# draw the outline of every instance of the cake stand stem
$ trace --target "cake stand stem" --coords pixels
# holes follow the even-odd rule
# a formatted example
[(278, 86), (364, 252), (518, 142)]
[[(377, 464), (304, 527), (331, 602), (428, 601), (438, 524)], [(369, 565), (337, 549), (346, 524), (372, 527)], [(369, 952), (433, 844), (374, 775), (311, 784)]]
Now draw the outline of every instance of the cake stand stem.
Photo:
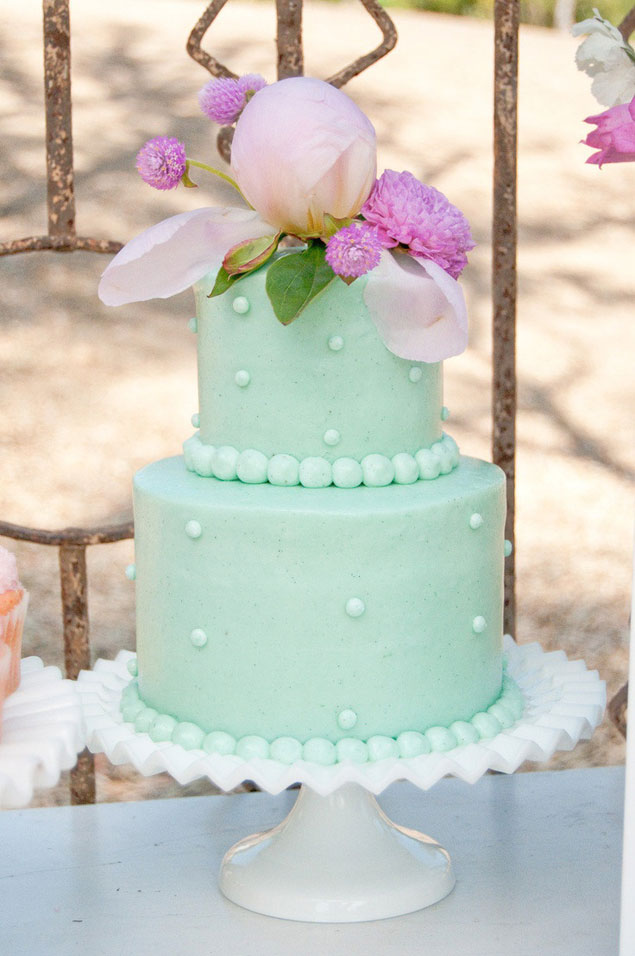
[(306, 786), (302, 786), (295, 804), (287, 817), (275, 828), (243, 839), (228, 851), (221, 866), (220, 886), (226, 897), (245, 908), (267, 915), (287, 919), (317, 922), (352, 922), (386, 918), (414, 911), (439, 901), (451, 891), (455, 882), (449, 856), (434, 840), (418, 832), (400, 827), (388, 819), (373, 795), (358, 784), (348, 783), (328, 796), (321, 796)]

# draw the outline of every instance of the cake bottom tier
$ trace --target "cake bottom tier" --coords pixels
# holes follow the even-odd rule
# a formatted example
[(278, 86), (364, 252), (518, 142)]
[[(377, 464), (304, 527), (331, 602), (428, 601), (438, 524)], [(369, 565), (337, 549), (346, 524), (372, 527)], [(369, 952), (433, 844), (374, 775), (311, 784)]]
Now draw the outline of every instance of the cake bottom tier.
[(269, 742), (288, 737), (296, 741), (387, 738), (467, 721), (486, 711), (501, 695), (505, 482), (503, 473), (491, 464), (465, 457), (451, 474), (405, 486), (312, 489), (224, 482), (188, 472), (181, 457), (156, 462), (138, 472), (134, 482), (138, 690), (149, 720), (153, 712), (235, 739), (256, 735)]

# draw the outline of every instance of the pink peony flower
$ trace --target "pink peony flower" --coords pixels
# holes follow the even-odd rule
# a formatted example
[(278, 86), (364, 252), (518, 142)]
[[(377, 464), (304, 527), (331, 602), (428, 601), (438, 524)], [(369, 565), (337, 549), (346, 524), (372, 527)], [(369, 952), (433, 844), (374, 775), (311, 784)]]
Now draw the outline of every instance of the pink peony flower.
[(348, 278), (355, 278), (365, 274), (376, 267), (379, 263), (382, 251), (382, 244), (377, 234), (377, 229), (363, 222), (356, 222), (341, 229), (328, 240), (325, 259), (336, 274)]
[(584, 140), (584, 144), (598, 150), (585, 161), (590, 164), (595, 164), (600, 167), (605, 163), (635, 162), (635, 96), (630, 103), (614, 106), (600, 114), (586, 118), (585, 122), (597, 125), (597, 129), (590, 132)]
[(418, 181), (411, 173), (386, 170), (377, 181), (368, 199), (360, 211), (367, 221), (378, 227), (378, 232), (385, 249), (404, 244), (412, 256), (435, 262), (457, 279), (467, 262), (466, 252), (474, 247), (468, 222), (463, 215), (441, 192)]
[(237, 79), (227, 78), (219, 78), (211, 80), (199, 91), (198, 98), (200, 108), (210, 119), (221, 125), (230, 125), (235, 123), (252, 95), (266, 86), (266, 82), (260, 74), (247, 74)]
[(251, 99), (240, 116), (232, 143), (231, 160), (233, 175), (247, 201), (278, 230), (305, 237), (322, 235), (325, 230), (325, 213), (337, 219), (355, 217), (371, 191), (376, 175), (376, 150), (375, 133), (371, 123), (347, 95), (324, 81), (308, 77), (292, 77), (269, 85)]
[(186, 154), (184, 145), (177, 138), (157, 137), (146, 142), (137, 155), (136, 162), (136, 168), (145, 182), (156, 189), (165, 190), (176, 188), (181, 180), (186, 167)]

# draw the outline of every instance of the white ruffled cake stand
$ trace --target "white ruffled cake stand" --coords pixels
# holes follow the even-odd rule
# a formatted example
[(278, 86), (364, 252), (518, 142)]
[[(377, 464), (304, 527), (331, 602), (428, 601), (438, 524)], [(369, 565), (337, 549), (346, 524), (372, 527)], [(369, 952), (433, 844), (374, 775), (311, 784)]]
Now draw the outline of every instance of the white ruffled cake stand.
[(4, 700), (0, 744), (0, 809), (14, 809), (24, 807), (30, 802), (36, 789), (53, 787), (59, 780), (61, 771), (72, 768), (85, 745), (81, 701), (75, 682), (62, 677), (59, 667), (45, 666), (39, 657), (26, 657), (21, 662), (21, 680), (18, 689)]
[(114, 661), (99, 660), (92, 671), (81, 671), (77, 684), (83, 703), (88, 748), (105, 753), (114, 765), (130, 763), (145, 776), (167, 770), (181, 785), (205, 777), (224, 790), (231, 790), (245, 780), (252, 780), (262, 789), (274, 795), (294, 784), (302, 784), (297, 801), (286, 819), (272, 830), (244, 838), (226, 853), (221, 867), (220, 888), (231, 901), (256, 912), (287, 919), (320, 922), (356, 922), (402, 915), (440, 901), (455, 885), (449, 854), (431, 838), (396, 825), (387, 818), (373, 797), (395, 781), (406, 779), (425, 791), (448, 774), (474, 784), (488, 769), (511, 774), (526, 760), (546, 761), (558, 750), (571, 750), (581, 739), (588, 739), (601, 721), (605, 706), (605, 688), (596, 671), (589, 671), (583, 661), (569, 661), (563, 651), (545, 653), (538, 644), (518, 645), (505, 637), (507, 670), (522, 692), (526, 707), (520, 720), (490, 739), (410, 758), (391, 758), (360, 764), (341, 762), (325, 766), (301, 760), (287, 766), (274, 760), (189, 750), (170, 742), (154, 743), (148, 734), (135, 732), (133, 724), (124, 722), (120, 710), (121, 694), (131, 679), (127, 664), (135, 655), (122, 650)]

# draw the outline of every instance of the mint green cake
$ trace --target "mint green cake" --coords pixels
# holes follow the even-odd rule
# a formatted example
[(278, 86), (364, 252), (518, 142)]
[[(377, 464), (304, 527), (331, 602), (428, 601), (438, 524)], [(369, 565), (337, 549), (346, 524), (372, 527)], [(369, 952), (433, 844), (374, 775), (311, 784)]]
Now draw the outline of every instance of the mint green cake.
[(134, 488), (137, 608), (137, 678), (123, 697), (123, 716), (157, 740), (168, 739), (212, 752), (329, 763), (339, 759), (362, 760), (443, 750), (495, 734), (519, 715), (519, 694), (503, 674), (502, 637), (505, 477), (495, 465), (460, 456), (455, 443), (445, 432), (441, 366), (397, 358), (380, 340), (363, 300), (364, 277), (351, 285), (332, 283), (289, 328), (277, 322), (265, 291), (266, 265), (220, 296), (208, 298), (216, 276), (208, 275), (196, 285), (199, 386), (198, 432), (184, 443), (184, 456), (154, 462), (136, 474)]

